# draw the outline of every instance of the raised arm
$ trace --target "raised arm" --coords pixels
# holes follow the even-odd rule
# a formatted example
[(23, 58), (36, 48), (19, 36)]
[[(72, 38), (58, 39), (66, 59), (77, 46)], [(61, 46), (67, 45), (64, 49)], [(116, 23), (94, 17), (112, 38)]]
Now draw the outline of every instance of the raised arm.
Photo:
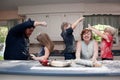
[(100, 31), (93, 27), (89, 24), (88, 23), (88, 28), (96, 33), (96, 34), (105, 39), (108, 40), (107, 36), (104, 34), (100, 32)]
[(75, 29), (78, 24), (82, 21), (83, 21), (84, 17), (80, 17), (79, 19), (75, 21), (72, 25), (72, 29)]
[(40, 21), (35, 21), (34, 24), (34, 26), (47, 26), (47, 23), (44, 21), (38, 22)]
[(39, 26), (46, 26), (47, 24), (47, 23), (43, 21), (44, 22), (40, 21), (34, 21), (30, 19), (29, 20), (22, 23), (18, 24), (11, 29), (11, 32), (17, 34), (17, 33), (22, 34), (23, 34), (24, 31), (28, 28)]

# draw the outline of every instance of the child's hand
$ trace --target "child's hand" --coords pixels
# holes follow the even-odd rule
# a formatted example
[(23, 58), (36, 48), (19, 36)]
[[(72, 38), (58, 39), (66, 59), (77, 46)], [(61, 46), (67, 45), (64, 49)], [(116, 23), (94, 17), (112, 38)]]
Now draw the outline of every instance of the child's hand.
[(37, 57), (33, 54), (30, 54), (30, 56), (33, 60), (34, 59)]
[(36, 55), (30, 54), (31, 57), (34, 57)]
[(82, 21), (86, 18), (84, 17), (81, 17), (79, 18), (81, 22)]
[(88, 24), (88, 29), (91, 29), (92, 28), (90, 24)]

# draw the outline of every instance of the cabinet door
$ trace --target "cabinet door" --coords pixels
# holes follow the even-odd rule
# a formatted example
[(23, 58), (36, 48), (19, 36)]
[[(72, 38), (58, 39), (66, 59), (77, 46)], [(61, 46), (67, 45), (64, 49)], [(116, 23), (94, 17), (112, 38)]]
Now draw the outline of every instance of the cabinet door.
[(60, 35), (62, 31), (61, 30), (62, 18), (62, 14), (51, 14), (49, 17), (50, 24), (49, 25), (49, 30), (50, 30), (49, 34), (50, 36), (53, 41), (61, 41), (62, 39), (61, 35)]
[[(46, 21), (47, 23), (47, 27), (42, 27), (40, 26), (36, 27), (34, 31), (30, 37), (30, 42), (33, 43), (38, 43), (36, 39), (35, 39), (38, 34), (42, 32), (44, 32), (48, 34), (52, 40), (53, 41), (63, 41), (62, 37), (60, 36), (61, 32), (61, 25), (63, 22), (67, 22), (71, 23), (75, 22), (78, 18), (82, 16), (80, 13), (58, 13), (54, 14), (37, 14), (27, 15), (27, 19), (30, 18), (34, 20), (41, 21)], [(83, 27), (82, 22), (81, 22), (74, 31), (74, 33), (73, 33), (75, 37), (75, 38), (77, 41), (80, 36), (80, 33)]]

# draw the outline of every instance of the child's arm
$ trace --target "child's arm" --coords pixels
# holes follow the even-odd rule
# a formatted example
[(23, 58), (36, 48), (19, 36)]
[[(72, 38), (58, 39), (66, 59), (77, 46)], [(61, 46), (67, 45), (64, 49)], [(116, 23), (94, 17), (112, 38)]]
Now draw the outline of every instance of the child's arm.
[(75, 29), (78, 24), (82, 21), (83, 21), (84, 17), (80, 17), (79, 19), (75, 21), (72, 25), (72, 29)]
[(50, 52), (48, 48), (46, 47), (44, 47), (45, 53), (43, 57), (43, 58), (47, 60), (50, 54)]
[(99, 31), (99, 30), (96, 29), (89, 24), (88, 23), (88, 28), (96, 33), (96, 34), (105, 39), (108, 40), (107, 36)]
[(31, 54), (29, 55), (33, 58), (31, 59), (38, 60), (47, 60), (49, 56), (50, 52), (49, 52), (48, 48), (45, 47), (44, 50), (45, 48), (45, 55), (38, 57), (34, 56), (36, 55)]

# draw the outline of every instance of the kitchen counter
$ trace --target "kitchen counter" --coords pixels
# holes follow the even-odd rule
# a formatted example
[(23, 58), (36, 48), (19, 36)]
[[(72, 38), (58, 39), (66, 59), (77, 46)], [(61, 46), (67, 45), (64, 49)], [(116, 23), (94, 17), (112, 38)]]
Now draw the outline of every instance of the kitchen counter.
[(74, 80), (72, 79), (78, 80), (82, 79), (86, 80), (90, 79), (94, 80), (98, 79), (96, 80), (103, 80), (101, 79), (108, 80), (120, 80), (120, 61), (116, 60), (117, 61), (98, 61), (103, 64), (102, 67), (85, 67), (77, 65), (73, 65), (70, 67), (53, 67), (43, 66), (37, 61), (29, 60), (31, 61), (18, 60), (14, 61), (16, 60), (3, 60), (5, 61), (0, 61), (0, 79), (3, 80), (11, 80), (9, 79), (14, 80), (38, 80), (42, 79), (57, 80), (55, 79), (60, 80), (67, 80), (65, 79)]

